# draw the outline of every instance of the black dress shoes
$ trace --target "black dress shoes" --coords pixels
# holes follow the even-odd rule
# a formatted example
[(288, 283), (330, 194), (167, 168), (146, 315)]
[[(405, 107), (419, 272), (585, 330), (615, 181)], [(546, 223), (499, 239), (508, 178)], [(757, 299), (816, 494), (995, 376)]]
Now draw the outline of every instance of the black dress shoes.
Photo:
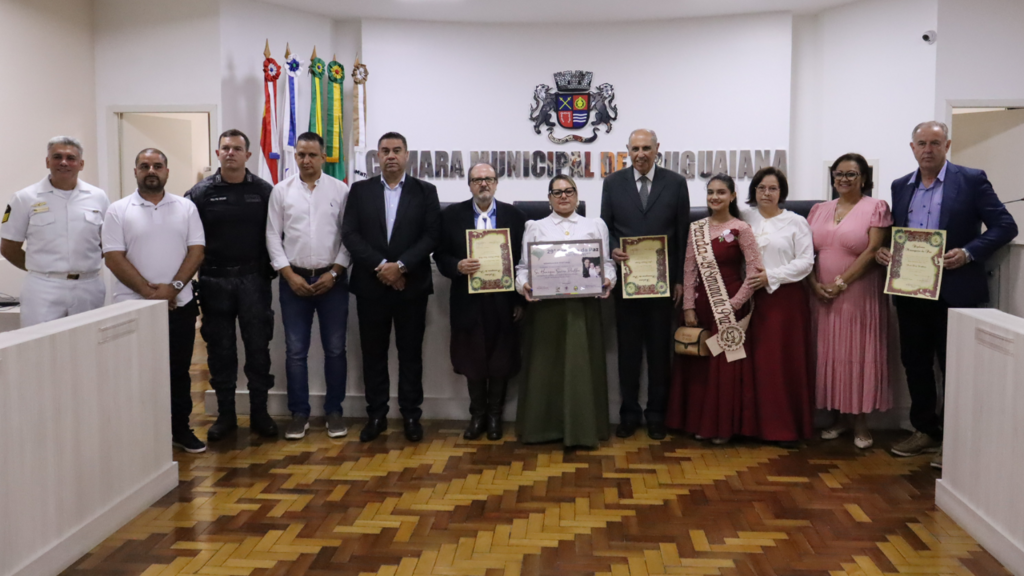
[(375, 417), (373, 418), (369, 418), (366, 424), (360, 434), (360, 442), (369, 442), (374, 440), (387, 429), (387, 421), (386, 417)]
[(419, 442), (423, 437), (423, 428), (418, 418), (410, 418), (404, 418), (404, 432), (406, 439), (410, 442)]
[(472, 416), (469, 424), (463, 434), (463, 438), (467, 440), (477, 440), (483, 433), (487, 429), (485, 419), (483, 415), (478, 416)]
[(489, 415), (487, 418), (487, 438), (492, 441), (496, 441), (501, 439), (503, 435), (503, 424), (501, 415)]
[(657, 440), (665, 439), (667, 435), (667, 429), (664, 423), (660, 422), (648, 422), (647, 427), (647, 432), (650, 439)]
[(624, 420), (616, 427), (616, 436), (620, 438), (630, 438), (640, 426), (639, 422), (628, 420)]

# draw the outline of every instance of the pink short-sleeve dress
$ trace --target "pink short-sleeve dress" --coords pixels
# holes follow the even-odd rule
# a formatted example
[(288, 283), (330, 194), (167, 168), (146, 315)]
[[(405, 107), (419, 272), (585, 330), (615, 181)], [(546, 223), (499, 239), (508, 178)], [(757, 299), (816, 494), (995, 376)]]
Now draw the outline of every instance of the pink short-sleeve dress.
[[(837, 410), (843, 413), (858, 414), (892, 408), (892, 396), (888, 377), (887, 354), (888, 308), (883, 291), (886, 270), (871, 261), (866, 272), (835, 299), (827, 304), (813, 297), (813, 333), (817, 342), (816, 403), (818, 408)], [(868, 246), (870, 227), (887, 228), (893, 223), (888, 203), (865, 195), (838, 225), (834, 222), (837, 200), (814, 205), (808, 217), (817, 261), (816, 271), (818, 283), (830, 284), (851, 265)]]

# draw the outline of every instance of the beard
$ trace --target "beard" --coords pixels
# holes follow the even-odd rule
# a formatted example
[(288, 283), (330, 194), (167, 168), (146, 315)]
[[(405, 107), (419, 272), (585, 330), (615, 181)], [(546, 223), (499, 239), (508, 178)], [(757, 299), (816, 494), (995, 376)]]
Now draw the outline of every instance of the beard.
[(155, 193), (163, 190), (165, 183), (161, 181), (158, 177), (152, 176), (147, 176), (136, 181), (140, 191)]

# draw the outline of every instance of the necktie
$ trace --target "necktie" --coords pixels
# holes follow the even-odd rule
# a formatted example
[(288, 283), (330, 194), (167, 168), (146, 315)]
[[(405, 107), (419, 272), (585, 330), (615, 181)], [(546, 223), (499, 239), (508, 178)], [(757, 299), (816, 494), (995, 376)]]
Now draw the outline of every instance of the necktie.
[(639, 192), (641, 203), (643, 208), (646, 209), (649, 195), (648, 179), (645, 175), (640, 177), (641, 186)]
[(490, 220), (489, 213), (482, 213), (478, 216), (477, 223), (477, 229), (482, 229), (484, 230), (492, 228)]

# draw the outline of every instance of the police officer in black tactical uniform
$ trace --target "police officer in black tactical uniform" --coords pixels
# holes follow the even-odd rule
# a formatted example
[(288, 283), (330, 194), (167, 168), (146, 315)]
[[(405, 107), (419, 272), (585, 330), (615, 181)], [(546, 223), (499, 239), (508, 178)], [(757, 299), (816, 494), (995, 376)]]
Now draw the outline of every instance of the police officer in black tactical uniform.
[(246, 170), (246, 161), (251, 156), (248, 136), (233, 128), (220, 135), (217, 153), (220, 169), (185, 193), (196, 205), (206, 233), (206, 257), (199, 271), (200, 308), (202, 312), (201, 334), (207, 345), (210, 384), (217, 394), (219, 417), (207, 432), (208, 441), (218, 441), (237, 429), (235, 394), (238, 366), (235, 325), (237, 319), (245, 349), (244, 371), (248, 381), (251, 429), (264, 437), (278, 437), (278, 427), (267, 411), (268, 392), (273, 386), (269, 348), (274, 326), (271, 287), (272, 272), (265, 242), (266, 221), (272, 185)]

